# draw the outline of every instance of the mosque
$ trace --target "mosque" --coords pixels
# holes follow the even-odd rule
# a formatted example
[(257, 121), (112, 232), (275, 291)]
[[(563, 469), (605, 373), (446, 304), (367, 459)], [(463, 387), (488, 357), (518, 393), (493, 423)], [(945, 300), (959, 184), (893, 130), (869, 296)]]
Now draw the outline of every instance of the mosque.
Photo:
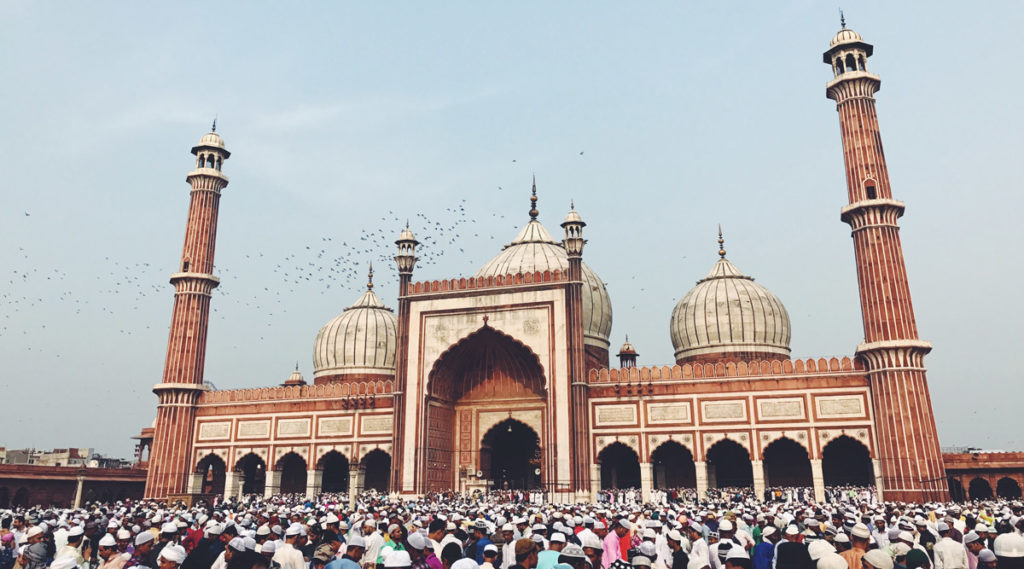
[(890, 187), (874, 103), (881, 79), (866, 69), (874, 48), (844, 24), (822, 57), (834, 73), (825, 94), (837, 103), (848, 193), (840, 218), (851, 227), (865, 338), (849, 357), (790, 360), (790, 319), (778, 297), (731, 263), (723, 248), (705, 276), (678, 302), (669, 321), (675, 361), (663, 366), (636, 367), (637, 352), (627, 341), (611, 359), (612, 301), (601, 279), (584, 261), (586, 223), (576, 211), (567, 212), (557, 231), (540, 223), (535, 184), (528, 218), (518, 235), (471, 277), (414, 281), (418, 241), (408, 226), (397, 235), (395, 259), (399, 275), (397, 306), (389, 308), (375, 292), (371, 272), (363, 295), (322, 327), (314, 340), (312, 384), (297, 371), (280, 386), (211, 391), (202, 381), (211, 295), (219, 280), (212, 274), (219, 199), (228, 181), (221, 168), (230, 155), (220, 134), (209, 132), (192, 149), (197, 167), (187, 175), (192, 195), (180, 270), (172, 275), (174, 302), (163, 380), (152, 388), (159, 398), (155, 422), (138, 437), (148, 457), (147, 498), (203, 494), (356, 492), (370, 487), (407, 496), (451, 489), (539, 488), (559, 502), (591, 501), (601, 488), (639, 488), (645, 498), (655, 488), (752, 487), (759, 496), (769, 486), (807, 486), (822, 500), (827, 485), (873, 486), (884, 499), (917, 502), (949, 499), (950, 491), (933, 417), (923, 360), (932, 346), (918, 337), (897, 223), (905, 209)]

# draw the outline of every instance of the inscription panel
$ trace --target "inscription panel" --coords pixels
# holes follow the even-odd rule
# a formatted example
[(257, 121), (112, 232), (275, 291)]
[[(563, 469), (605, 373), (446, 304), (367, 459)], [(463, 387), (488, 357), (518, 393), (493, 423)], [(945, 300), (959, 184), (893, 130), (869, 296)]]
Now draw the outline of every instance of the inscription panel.
[(361, 427), (360, 432), (363, 434), (388, 434), (392, 433), (394, 428), (393, 423), (393, 416), (389, 415), (370, 415), (361, 417)]
[(600, 426), (627, 425), (633, 425), (637, 423), (637, 407), (634, 405), (600, 405), (595, 408), (595, 425)]
[(840, 418), (863, 417), (865, 413), (863, 396), (822, 396), (816, 398), (815, 402), (817, 407), (818, 416), (822, 418)]
[(352, 434), (353, 421), (352, 417), (328, 417), (319, 419), (318, 428), (318, 436), (343, 436)]
[(311, 419), (307, 418), (300, 419), (282, 419), (277, 422), (277, 437), (284, 437), (309, 436)]
[(691, 416), (690, 403), (686, 402), (678, 402), (674, 403), (661, 403), (649, 404), (647, 407), (647, 415), (648, 423), (652, 424), (667, 423), (691, 423)]
[(763, 399), (758, 401), (758, 410), (760, 418), (765, 419), (805, 419), (804, 400), (801, 398), (780, 398), (778, 399)]
[(238, 431), (237, 438), (241, 439), (268, 438), (270, 434), (270, 420), (259, 420), (257, 421), (240, 421), (238, 425)]
[(198, 435), (198, 440), (203, 441), (228, 439), (230, 436), (231, 421), (225, 421), (223, 422), (204, 422), (200, 424)]
[(730, 422), (745, 421), (747, 417), (745, 401), (740, 400), (733, 401), (710, 401), (702, 402), (701, 414), (703, 422)]

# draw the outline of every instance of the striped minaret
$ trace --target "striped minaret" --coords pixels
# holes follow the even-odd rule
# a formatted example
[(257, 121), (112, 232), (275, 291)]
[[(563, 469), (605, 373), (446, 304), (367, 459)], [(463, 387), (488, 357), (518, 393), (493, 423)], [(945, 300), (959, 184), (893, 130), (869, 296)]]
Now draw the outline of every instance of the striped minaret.
[(930, 343), (919, 340), (897, 224), (904, 211), (904, 204), (893, 199), (881, 142), (874, 96), (880, 87), (880, 78), (866, 70), (866, 62), (874, 50), (855, 31), (846, 28), (845, 21), (824, 55), (824, 62), (832, 66), (835, 78), (827, 84), (827, 97), (836, 101), (840, 122), (850, 204), (842, 209), (841, 219), (851, 226), (855, 253), (864, 328), (864, 341), (856, 351), (868, 370), (872, 394), (876, 440), (875, 458), (880, 461), (880, 472), (886, 500), (922, 502), (949, 500), (948, 490), (926, 378), (924, 357), (931, 349)]
[(218, 209), (221, 192), (228, 184), (228, 179), (222, 172), (223, 161), (231, 157), (214, 125), (212, 131), (201, 138), (198, 145), (190, 150), (196, 157), (196, 168), (185, 177), (192, 189), (183, 250), (178, 270), (169, 278), (175, 289), (174, 300), (163, 379), (153, 390), (158, 396), (157, 416), (154, 427), (154, 438), (149, 462), (145, 494), (146, 498), (165, 499), (168, 495), (185, 493), (188, 475), (191, 470), (191, 453), (194, 422), (198, 398), (205, 389), (203, 379), (211, 294), (220, 281), (213, 274)]

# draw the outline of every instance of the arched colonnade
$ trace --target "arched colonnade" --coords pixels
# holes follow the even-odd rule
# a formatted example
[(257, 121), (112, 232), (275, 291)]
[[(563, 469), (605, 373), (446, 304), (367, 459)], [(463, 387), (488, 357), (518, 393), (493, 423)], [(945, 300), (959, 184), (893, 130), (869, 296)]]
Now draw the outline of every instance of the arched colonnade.
[(268, 469), (267, 462), (268, 451), (264, 449), (236, 453), (232, 468), (227, 468), (224, 458), (228, 451), (214, 451), (199, 457), (191, 476), (189, 488), (190, 493), (222, 495), (226, 498), (257, 493), (266, 497), (281, 494), (303, 494), (307, 497), (313, 497), (321, 493), (348, 493), (351, 497), (368, 488), (388, 492), (391, 469), (391, 456), (387, 449), (378, 447), (363, 449), (363, 457), (353, 462), (342, 452), (333, 448), (319, 449), (315, 463), (310, 466), (306, 459), (308, 448), (278, 449), (276, 458)]
[(806, 443), (787, 436), (765, 437), (760, 452), (753, 456), (745, 442), (726, 437), (710, 441), (703, 455), (694, 455), (692, 439), (680, 440), (672, 437), (652, 445), (646, 461), (640, 461), (639, 437), (615, 437), (599, 440), (592, 478), (592, 487), (596, 490), (614, 488), (639, 488), (646, 500), (654, 489), (693, 488), (702, 496), (709, 488), (752, 488), (759, 498), (764, 498), (766, 490), (773, 487), (813, 487), (815, 500), (825, 501), (825, 486), (872, 486), (881, 495), (878, 465), (863, 442), (844, 434), (822, 441), (820, 455), (815, 456), (807, 450)]

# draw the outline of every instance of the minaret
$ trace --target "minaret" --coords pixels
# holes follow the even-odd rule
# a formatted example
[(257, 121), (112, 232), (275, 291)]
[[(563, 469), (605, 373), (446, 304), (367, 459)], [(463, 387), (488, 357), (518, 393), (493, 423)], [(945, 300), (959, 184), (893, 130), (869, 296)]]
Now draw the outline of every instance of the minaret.
[(185, 491), (187, 476), (191, 469), (191, 451), (196, 405), (200, 395), (204, 391), (203, 378), (211, 293), (220, 281), (212, 274), (220, 193), (228, 185), (228, 178), (221, 172), (223, 163), (230, 155), (216, 129), (215, 121), (211, 132), (203, 136), (191, 151), (196, 157), (196, 167), (185, 179), (192, 186), (183, 251), (178, 272), (172, 274), (170, 280), (175, 292), (163, 380), (152, 389), (158, 396), (157, 418), (155, 422), (153, 446), (149, 463), (145, 493), (146, 498), (162, 499)]
[(842, 209), (841, 219), (851, 226), (856, 260), (864, 329), (864, 341), (856, 351), (868, 370), (872, 394), (876, 440), (875, 458), (879, 460), (885, 500), (910, 502), (947, 501), (949, 495), (925, 373), (924, 357), (931, 349), (930, 343), (919, 340), (909, 289), (897, 222), (904, 212), (904, 204), (893, 199), (880, 137), (874, 94), (880, 87), (880, 78), (866, 70), (866, 62), (874, 50), (855, 31), (847, 29), (843, 18), (842, 28), (833, 39), (822, 59), (833, 68), (834, 78), (827, 85), (827, 97), (836, 101), (842, 136), (848, 191), (849, 204)]
[[(572, 453), (570, 457), (572, 465), (572, 486), (578, 500), (586, 500), (590, 498), (591, 488), (589, 418), (587, 406), (588, 397), (586, 381), (582, 292), (582, 253), (586, 240), (581, 237), (585, 223), (572, 205), (561, 226), (565, 234), (563, 243), (568, 259), (568, 281), (566, 291), (566, 300), (568, 352), (568, 371), (571, 393)], [(530, 213), (532, 220), (538, 217), (536, 185), (534, 179)]]
[[(411, 231), (407, 222), (405, 229), (401, 231), (399, 238), (395, 241), (398, 251), (394, 259), (396, 263), (399, 275), (397, 341), (395, 385), (393, 394), (394, 408), (394, 422), (395, 426), (393, 440), (391, 489), (398, 493), (409, 489), (403, 488), (403, 470), (405, 445), (404, 436), (404, 427), (399, 424), (405, 414), (405, 395), (408, 372), (407, 368), (409, 349), (408, 343), (409, 331), (409, 287), (417, 260), (416, 248), (419, 243)], [(371, 269), (371, 288), (372, 286), (372, 267)]]

